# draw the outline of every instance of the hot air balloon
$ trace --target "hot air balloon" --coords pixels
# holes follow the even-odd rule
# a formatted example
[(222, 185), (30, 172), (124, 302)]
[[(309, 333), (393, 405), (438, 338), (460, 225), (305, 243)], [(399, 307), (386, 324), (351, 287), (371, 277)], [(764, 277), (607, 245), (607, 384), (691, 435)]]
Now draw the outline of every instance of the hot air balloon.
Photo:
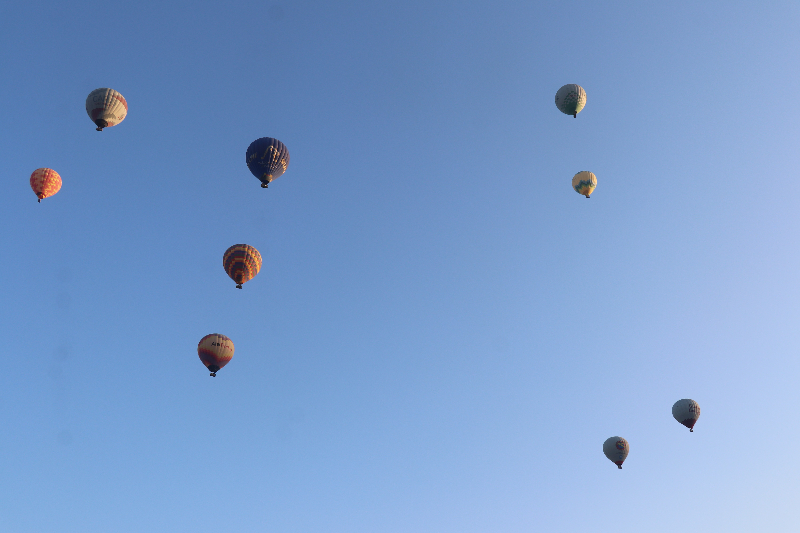
[(97, 126), (96, 130), (101, 131), (106, 127), (110, 127), (118, 124), (123, 121), (127, 114), (128, 110), (128, 106), (124, 97), (117, 91), (107, 88), (100, 88), (91, 92), (86, 100), (86, 109), (87, 113), (91, 119)]
[(594, 191), (597, 184), (597, 178), (592, 172), (586, 171), (581, 171), (572, 178), (572, 186), (575, 191), (583, 195), (588, 199)]
[(214, 333), (207, 335), (201, 339), (198, 345), (198, 354), (201, 361), (210, 371), (210, 376), (215, 377), (217, 372), (223, 367), (232, 359), (234, 352), (234, 346), (232, 340), (223, 335)]
[(62, 180), (59, 174), (54, 170), (47, 168), (38, 168), (30, 175), (30, 186), (37, 197), (39, 202), (43, 199), (54, 195), (59, 191), (62, 185)]
[(557, 92), (555, 98), (555, 103), (558, 109), (565, 114), (572, 115), (576, 118), (578, 113), (583, 109), (586, 103), (586, 94), (583, 88), (576, 84), (568, 84), (561, 87)]
[(682, 399), (673, 404), (672, 411), (673, 416), (677, 421), (690, 429), (690, 432), (693, 432), (693, 427), (696, 423), (700, 415), (700, 407), (694, 400), (688, 399)]
[(607, 439), (603, 445), (603, 452), (607, 458), (613, 462), (621, 469), (622, 465), (629, 453), (629, 443), (623, 438), (616, 436)]
[(281, 142), (273, 138), (265, 137), (253, 141), (248, 148), (246, 154), (246, 162), (248, 167), (252, 174), (260, 180), (262, 188), (267, 188), (270, 182), (284, 174), (288, 166), (290, 158), (286, 146)]
[(258, 274), (262, 265), (262, 258), (260, 254), (254, 247), (244, 244), (236, 244), (227, 249), (223, 257), (223, 266), (229, 277), (237, 283), (236, 287), (242, 290), (242, 284), (250, 280)]

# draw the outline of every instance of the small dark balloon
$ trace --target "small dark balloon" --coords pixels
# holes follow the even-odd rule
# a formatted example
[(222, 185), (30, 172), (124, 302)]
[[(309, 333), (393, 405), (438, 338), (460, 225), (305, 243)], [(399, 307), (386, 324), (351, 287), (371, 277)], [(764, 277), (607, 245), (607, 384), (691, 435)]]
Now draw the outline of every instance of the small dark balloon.
[(266, 188), (270, 182), (284, 174), (288, 166), (290, 158), (286, 146), (278, 140), (273, 138), (265, 137), (256, 140), (251, 143), (246, 152), (246, 164), (253, 175), (260, 180), (263, 188)]

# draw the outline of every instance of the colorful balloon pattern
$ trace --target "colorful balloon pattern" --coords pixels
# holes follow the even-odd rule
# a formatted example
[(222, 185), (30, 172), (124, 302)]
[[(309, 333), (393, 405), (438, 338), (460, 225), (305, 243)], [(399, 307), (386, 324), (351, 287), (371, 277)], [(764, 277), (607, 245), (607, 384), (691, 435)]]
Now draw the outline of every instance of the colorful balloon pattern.
[(223, 256), (223, 266), (226, 272), (236, 283), (236, 287), (242, 289), (242, 284), (250, 280), (258, 274), (262, 265), (262, 258), (257, 249), (249, 245), (243, 244), (236, 244), (227, 249)]
[(627, 457), (629, 452), (629, 443), (623, 438), (616, 436), (606, 440), (603, 445), (603, 452), (607, 458), (617, 465), (620, 470), (623, 463)]
[(557, 92), (555, 98), (555, 103), (558, 109), (565, 114), (572, 115), (576, 118), (577, 114), (583, 109), (586, 103), (586, 94), (583, 88), (576, 84), (568, 84), (561, 87)]
[(290, 158), (286, 146), (281, 142), (273, 138), (265, 137), (253, 141), (248, 148), (246, 154), (246, 162), (249, 169), (253, 175), (261, 181), (262, 188), (267, 188), (270, 182), (284, 174), (288, 166)]
[(700, 407), (694, 400), (688, 399), (682, 399), (673, 404), (672, 411), (673, 416), (678, 422), (687, 427), (693, 432), (693, 428), (700, 416)]
[(87, 98), (86, 103), (86, 112), (97, 127), (96, 130), (101, 131), (106, 127), (110, 127), (118, 124), (124, 120), (128, 111), (128, 105), (124, 97), (118, 92), (112, 89), (106, 88), (100, 88), (91, 92)]
[(215, 377), (217, 372), (227, 364), (232, 359), (234, 352), (234, 345), (229, 337), (215, 333), (207, 335), (201, 339), (198, 345), (198, 354), (201, 361), (207, 368), (210, 372), (210, 376)]
[(30, 175), (30, 186), (37, 197), (39, 202), (43, 199), (54, 195), (59, 191), (62, 185), (62, 180), (59, 174), (55, 171), (49, 168), (38, 168)]
[(585, 171), (581, 171), (572, 178), (572, 186), (575, 191), (583, 195), (587, 198), (593, 193), (597, 185), (597, 177), (591, 172)]

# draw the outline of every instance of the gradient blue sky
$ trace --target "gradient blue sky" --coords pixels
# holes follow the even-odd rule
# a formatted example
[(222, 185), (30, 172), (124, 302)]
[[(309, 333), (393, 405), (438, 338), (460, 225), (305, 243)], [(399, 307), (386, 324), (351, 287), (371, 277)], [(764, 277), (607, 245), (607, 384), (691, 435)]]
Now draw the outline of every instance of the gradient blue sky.
[[(800, 11), (798, 2), (411, 2), (328, 2), (8, 2), (0, 5), (0, 82), (3, 185), (0, 331), (6, 355), (0, 382), (0, 532), (454, 532), (613, 531), (617, 533), (797, 531), (800, 527), (798, 442), (800, 271), (798, 200)], [(244, 165), (248, 143), (263, 135), (281, 139), (291, 152), (290, 169), (265, 192)], [(126, 96), (130, 111), (124, 123), (97, 134), (83, 107), (86, 94), (99, 87), (112, 87)], [(240, 241), (258, 247), (264, 258), (263, 271), (240, 292), (220, 267), (223, 250)], [(233, 361), (212, 380), (197, 358), (196, 342), (212, 331), (230, 336), (237, 347)], [(38, 166), (55, 168), (65, 181), (60, 193), (38, 205), (27, 179)], [(577, 120), (557, 112), (553, 94), (566, 82), (584, 86), (589, 102)], [(693, 435), (672, 419), (670, 408), (680, 397), (698, 400), (703, 414)], [(627, 438), (632, 450), (621, 472), (602, 455), (602, 442), (614, 434)], [(580, 170), (594, 171), (600, 184), (590, 201), (571, 191), (570, 178)]]

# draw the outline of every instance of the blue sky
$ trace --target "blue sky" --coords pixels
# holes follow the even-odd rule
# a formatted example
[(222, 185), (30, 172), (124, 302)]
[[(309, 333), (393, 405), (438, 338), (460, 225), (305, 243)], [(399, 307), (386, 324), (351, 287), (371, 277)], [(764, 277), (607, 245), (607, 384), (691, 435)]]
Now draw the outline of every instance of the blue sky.
[[(794, 2), (559, 3), (489, 2), (307, 3), (7, 3), (0, 6), (3, 184), (0, 329), (8, 356), (0, 382), (0, 446), (6, 459), (0, 484), (0, 531), (495, 532), (561, 531), (674, 532), (795, 531), (800, 520), (797, 483), (798, 333), (797, 169), (800, 6)], [(263, 135), (281, 139), (292, 154), (287, 173), (264, 191), (244, 165), (246, 146)], [(98, 134), (84, 110), (85, 95), (99, 87), (113, 87), (126, 97), (130, 112), (123, 123)], [(222, 252), (235, 242), (255, 245), (265, 259), (261, 273), (239, 292), (221, 268)], [(195, 353), (199, 339), (214, 331), (231, 337), (237, 350), (231, 363), (212, 380)], [(56, 169), (65, 182), (59, 194), (38, 204), (27, 179), (39, 166)], [(584, 86), (589, 102), (575, 120), (554, 107), (555, 92), (567, 82)], [(698, 400), (703, 413), (692, 435), (671, 418), (671, 405), (681, 397)], [(602, 442), (614, 434), (627, 438), (632, 450), (621, 472), (602, 455)], [(571, 176), (583, 169), (597, 174), (598, 188), (588, 201), (570, 189)]]

